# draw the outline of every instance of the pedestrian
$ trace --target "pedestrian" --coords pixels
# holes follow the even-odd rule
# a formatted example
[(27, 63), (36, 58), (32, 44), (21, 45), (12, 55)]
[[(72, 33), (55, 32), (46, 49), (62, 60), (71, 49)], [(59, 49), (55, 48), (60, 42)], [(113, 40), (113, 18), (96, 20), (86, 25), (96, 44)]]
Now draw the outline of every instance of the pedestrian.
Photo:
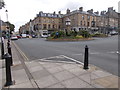
[(59, 37), (59, 33), (57, 31), (56, 33), (56, 37), (58, 38)]

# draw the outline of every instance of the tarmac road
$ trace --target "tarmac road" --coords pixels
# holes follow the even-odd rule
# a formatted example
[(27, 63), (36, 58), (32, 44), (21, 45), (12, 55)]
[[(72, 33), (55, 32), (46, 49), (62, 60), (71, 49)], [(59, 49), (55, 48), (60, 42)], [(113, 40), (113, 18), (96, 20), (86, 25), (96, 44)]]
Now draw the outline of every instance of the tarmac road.
[(45, 41), (45, 39), (43, 38), (38, 38), (26, 39), (22, 39), (15, 41), (15, 42), (22, 51), (27, 57), (30, 60), (35, 60), (44, 58), (48, 58), (49, 59), (51, 57), (63, 55), (76, 60), (79, 61), (83, 62), (84, 58), (84, 49), (85, 45), (88, 45), (89, 49), (89, 63), (99, 67), (113, 74), (118, 75), (118, 55), (117, 50), (118, 52), (118, 36), (111, 36), (113, 37), (101, 38), (95, 38), (95, 40), (87, 41), (69, 42), (59, 42)]

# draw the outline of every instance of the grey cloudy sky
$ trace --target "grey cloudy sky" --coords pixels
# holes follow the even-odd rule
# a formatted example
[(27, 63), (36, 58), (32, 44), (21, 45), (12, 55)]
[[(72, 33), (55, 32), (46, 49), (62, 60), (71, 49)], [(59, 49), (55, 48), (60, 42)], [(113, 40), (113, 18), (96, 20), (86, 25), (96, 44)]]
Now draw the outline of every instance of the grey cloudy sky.
[(34, 18), (39, 11), (42, 11), (48, 13), (53, 13), (55, 10), (57, 14), (59, 10), (60, 11), (62, 12), (60, 13), (65, 13), (67, 8), (69, 8), (71, 10), (75, 10), (79, 8), (79, 7), (83, 7), (84, 11), (86, 11), (90, 9), (93, 9), (95, 11), (99, 11), (99, 12), (103, 10), (107, 10), (109, 6), (110, 7), (113, 7), (118, 13), (118, 4), (119, 0), (4, 0), (6, 5), (6, 7), (4, 9), (0, 10), (0, 12), (2, 20), (6, 21), (7, 19), (6, 20), (6, 15), (5, 11), (7, 8), (8, 12), (8, 21), (9, 21), (15, 25), (16, 27), (15, 29), (17, 32), (20, 26), (25, 24), (26, 23), (31, 19), (35, 19)]

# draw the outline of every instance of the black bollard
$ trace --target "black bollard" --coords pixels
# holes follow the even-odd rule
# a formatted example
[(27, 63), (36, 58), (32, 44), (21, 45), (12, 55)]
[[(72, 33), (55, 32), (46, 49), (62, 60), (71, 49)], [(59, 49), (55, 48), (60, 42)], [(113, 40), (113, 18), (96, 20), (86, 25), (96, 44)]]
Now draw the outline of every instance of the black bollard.
[(8, 39), (7, 46), (8, 48), (10, 45), (10, 41)]
[(84, 59), (84, 69), (89, 69), (88, 66), (88, 46), (86, 44), (85, 48), (85, 52)]
[(5, 60), (6, 70), (6, 81), (5, 86), (8, 86), (13, 85), (11, 74), (11, 66), (10, 61), (11, 55), (10, 57), (9, 53), (6, 53), (4, 56)]
[(12, 67), (13, 65), (12, 54), (11, 50), (11, 46), (9, 44), (8, 46), (7, 49), (8, 47), (8, 52), (11, 57), (10, 58), (10, 63)]
[(1, 59), (4, 59), (4, 43), (2, 39), (1, 42)]

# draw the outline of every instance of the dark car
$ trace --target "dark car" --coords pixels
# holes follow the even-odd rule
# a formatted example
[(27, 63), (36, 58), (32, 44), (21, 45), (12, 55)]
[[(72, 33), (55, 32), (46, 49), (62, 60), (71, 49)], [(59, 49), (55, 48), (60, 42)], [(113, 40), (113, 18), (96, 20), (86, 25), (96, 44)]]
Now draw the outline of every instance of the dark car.
[(36, 38), (38, 36), (36, 35), (32, 35), (32, 38)]
[(18, 35), (17, 36), (18, 39), (22, 38), (22, 36)]

